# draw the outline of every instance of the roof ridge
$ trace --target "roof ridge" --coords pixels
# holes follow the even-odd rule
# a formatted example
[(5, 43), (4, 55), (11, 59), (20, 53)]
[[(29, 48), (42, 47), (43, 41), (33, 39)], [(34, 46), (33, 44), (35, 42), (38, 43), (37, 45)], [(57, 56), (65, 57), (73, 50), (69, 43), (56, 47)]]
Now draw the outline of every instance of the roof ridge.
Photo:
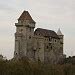
[(47, 30), (51, 31), (55, 31), (54, 32), (56, 31), (52, 30), (42, 28), (38, 28), (36, 29), (41, 29), (49, 31)]

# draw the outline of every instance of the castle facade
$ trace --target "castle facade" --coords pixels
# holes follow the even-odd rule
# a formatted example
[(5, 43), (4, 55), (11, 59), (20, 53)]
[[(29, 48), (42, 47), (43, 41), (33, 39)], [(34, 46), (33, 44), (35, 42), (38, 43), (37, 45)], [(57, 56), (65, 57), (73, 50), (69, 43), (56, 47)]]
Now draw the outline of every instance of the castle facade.
[(57, 33), (55, 31), (51, 30), (44, 29), (40, 28), (38, 28), (34, 31), (35, 26), (36, 22), (33, 20), (28, 11), (24, 11), (21, 15), (18, 20), (18, 23), (15, 23), (16, 28), (15, 39), (15, 45), (14, 58), (28, 57), (30, 60), (35, 61), (40, 61), (46, 63), (51, 63), (55, 64), (59, 62), (63, 57), (64, 56), (63, 53), (63, 39), (64, 35), (61, 33), (60, 28)]

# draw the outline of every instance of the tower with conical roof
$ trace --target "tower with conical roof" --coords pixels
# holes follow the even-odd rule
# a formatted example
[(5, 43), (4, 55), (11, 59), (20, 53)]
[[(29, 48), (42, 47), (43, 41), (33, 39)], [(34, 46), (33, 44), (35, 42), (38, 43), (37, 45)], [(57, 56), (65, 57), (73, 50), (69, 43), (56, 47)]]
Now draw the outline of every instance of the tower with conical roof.
[(61, 31), (60, 28), (59, 28), (57, 32), (58, 37), (59, 35), (60, 43), (59, 41), (60, 45), (60, 53), (63, 54), (63, 40), (64, 36)]
[(20, 58), (21, 57), (27, 56), (32, 58), (32, 52), (31, 54), (32, 44), (33, 46), (32, 41), (34, 34), (35, 22), (30, 15), (28, 11), (24, 11), (21, 15), (18, 20), (18, 23), (15, 23), (16, 28), (15, 39), (15, 48), (14, 57)]

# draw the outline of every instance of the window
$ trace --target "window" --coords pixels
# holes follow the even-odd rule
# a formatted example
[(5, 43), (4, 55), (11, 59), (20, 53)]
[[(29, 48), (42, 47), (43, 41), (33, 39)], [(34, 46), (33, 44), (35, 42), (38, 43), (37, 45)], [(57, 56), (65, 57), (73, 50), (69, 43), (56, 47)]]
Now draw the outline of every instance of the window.
[(40, 47), (39, 49), (41, 49)]
[(51, 41), (51, 38), (49, 38), (49, 41)]
[(32, 50), (34, 51), (34, 60), (35, 58), (36, 50)]
[(52, 50), (52, 45), (51, 48)]
[(31, 36), (29, 36), (29, 39), (31, 39)]
[(47, 50), (49, 48), (47, 45)]
[(30, 31), (31, 33), (31, 29), (30, 27)]
[(56, 39), (55, 42), (57, 41)]
[(51, 44), (52, 43), (49, 43), (49, 47)]
[(39, 35), (40, 35), (40, 34), (39, 33)]
[(63, 42), (60, 42), (60, 44), (63, 44)]
[(17, 56), (17, 53), (16, 54)]

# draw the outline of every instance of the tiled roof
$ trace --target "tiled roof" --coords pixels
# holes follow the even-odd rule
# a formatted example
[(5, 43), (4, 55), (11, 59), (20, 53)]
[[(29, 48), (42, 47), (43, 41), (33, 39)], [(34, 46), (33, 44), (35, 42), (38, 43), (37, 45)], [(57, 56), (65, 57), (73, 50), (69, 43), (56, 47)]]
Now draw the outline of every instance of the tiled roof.
[(55, 34), (57, 33), (52, 30), (50, 30), (39, 28), (37, 28), (34, 33), (36, 35), (38, 33), (43, 36), (46, 37), (48, 37), (59, 38), (57, 34)]
[(34, 22), (35, 24), (35, 22), (30, 15), (28, 11), (24, 11), (21, 15), (18, 20), (23, 20), (21, 21), (25, 20), (29, 20), (30, 22)]

